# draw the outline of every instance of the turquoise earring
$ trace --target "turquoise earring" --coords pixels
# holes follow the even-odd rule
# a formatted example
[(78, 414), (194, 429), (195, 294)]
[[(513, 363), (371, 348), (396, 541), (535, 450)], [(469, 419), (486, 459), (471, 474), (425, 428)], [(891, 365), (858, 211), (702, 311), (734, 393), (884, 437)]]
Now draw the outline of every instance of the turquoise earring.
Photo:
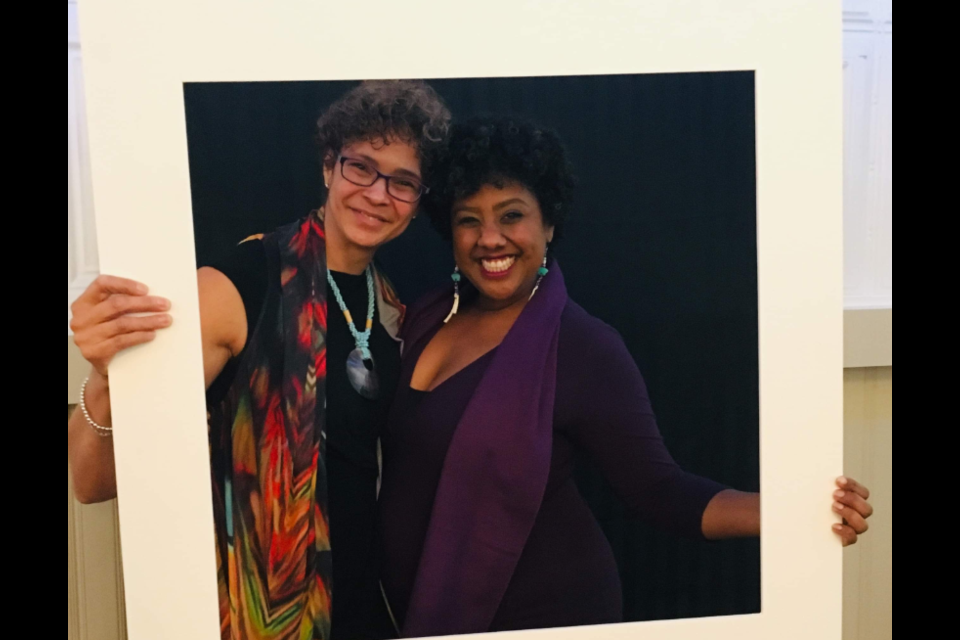
[(444, 323), (446, 323), (457, 313), (459, 305), (459, 284), (461, 277), (458, 266), (455, 266), (455, 271), (450, 275), (454, 283), (454, 300), (452, 308), (448, 316), (444, 319)]
[(536, 283), (528, 299), (532, 299), (533, 296), (536, 292), (544, 276), (548, 273), (549, 269), (546, 267), (547, 263), (547, 256), (545, 255), (543, 259), (541, 267), (538, 268), (538, 278)]

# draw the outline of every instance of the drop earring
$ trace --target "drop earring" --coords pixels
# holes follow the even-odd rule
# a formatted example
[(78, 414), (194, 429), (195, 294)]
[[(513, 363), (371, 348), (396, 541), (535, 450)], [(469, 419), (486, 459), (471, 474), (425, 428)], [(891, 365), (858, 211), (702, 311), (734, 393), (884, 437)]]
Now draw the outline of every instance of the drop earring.
[(454, 299), (452, 308), (448, 316), (444, 319), (444, 323), (446, 323), (457, 313), (459, 305), (459, 284), (461, 277), (458, 266), (455, 266), (455, 271), (450, 275), (454, 283)]
[(528, 299), (532, 299), (533, 296), (536, 292), (544, 276), (548, 273), (549, 269), (547, 267), (547, 256), (545, 253), (542, 263), (541, 267), (538, 268), (538, 278), (536, 283)]

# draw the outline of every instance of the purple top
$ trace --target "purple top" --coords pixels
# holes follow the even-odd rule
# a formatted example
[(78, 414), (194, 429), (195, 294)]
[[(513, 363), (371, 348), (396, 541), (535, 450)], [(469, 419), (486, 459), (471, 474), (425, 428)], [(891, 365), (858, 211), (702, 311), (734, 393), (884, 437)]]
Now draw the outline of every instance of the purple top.
[[(399, 386), (383, 443), (384, 463), (380, 501), (384, 556), (382, 582), (388, 599), (405, 637), (616, 622), (622, 619), (620, 581), (611, 548), (573, 481), (575, 451), (583, 451), (597, 462), (616, 491), (632, 511), (681, 534), (701, 536), (701, 518), (707, 502), (725, 486), (680, 470), (662, 443), (642, 377), (618, 333), (568, 299), (556, 264), (503, 343), (428, 393), (408, 388), (419, 355), (439, 328), (450, 299), (443, 294), (413, 308), (408, 328)], [(442, 313), (416, 312), (437, 307)]]

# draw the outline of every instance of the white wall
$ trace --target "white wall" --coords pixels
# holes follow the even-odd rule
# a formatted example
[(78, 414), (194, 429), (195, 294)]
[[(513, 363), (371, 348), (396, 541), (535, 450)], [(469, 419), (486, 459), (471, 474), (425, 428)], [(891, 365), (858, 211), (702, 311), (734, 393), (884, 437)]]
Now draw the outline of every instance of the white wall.
[(892, 309), (892, 0), (843, 0), (844, 54), (844, 151), (845, 305), (846, 309)]
[(76, 0), (68, 0), (68, 319), (69, 306), (98, 274), (98, 262), (87, 141), (85, 107)]

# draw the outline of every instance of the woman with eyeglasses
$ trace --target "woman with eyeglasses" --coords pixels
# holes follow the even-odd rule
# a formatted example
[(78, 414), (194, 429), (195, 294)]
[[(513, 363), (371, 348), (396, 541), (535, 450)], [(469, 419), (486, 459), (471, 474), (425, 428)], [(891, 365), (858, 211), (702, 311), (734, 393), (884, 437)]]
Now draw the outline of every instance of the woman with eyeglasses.
[[(760, 495), (734, 490), (680, 469), (663, 444), (642, 376), (617, 331), (569, 300), (561, 271), (549, 248), (560, 239), (573, 190), (572, 173), (558, 136), (534, 124), (490, 117), (454, 125), (441, 178), (425, 205), (436, 228), (452, 244), (455, 267), (452, 284), (414, 303), (402, 331), (404, 351), (396, 397), (384, 439), (383, 485), (380, 497), (383, 548), (383, 588), (404, 637), (413, 637), (622, 622), (621, 585), (611, 547), (573, 481), (574, 457), (582, 452), (594, 460), (631, 511), (676, 534), (715, 539), (760, 535)], [(832, 505), (845, 522), (833, 528), (846, 546), (866, 530), (869, 492), (853, 480), (841, 478)]]
[[(236, 639), (314, 638), (356, 640), (396, 637), (379, 585), (376, 497), (379, 489), (379, 437), (400, 371), (398, 332), (405, 311), (385, 277), (371, 264), (376, 250), (406, 230), (427, 187), (423, 184), (445, 141), (451, 114), (436, 93), (421, 81), (364, 82), (326, 110), (317, 123), (326, 195), (322, 208), (291, 224), (241, 243), (229, 257), (198, 270), (204, 370), (209, 421), (222, 637)], [(68, 451), (77, 499), (88, 504), (116, 496), (110, 412), (109, 363), (119, 351), (149, 341), (172, 322), (169, 301), (150, 295), (142, 283), (101, 275), (72, 306), (74, 340), (93, 369), (81, 392), (81, 404), (69, 422)]]

